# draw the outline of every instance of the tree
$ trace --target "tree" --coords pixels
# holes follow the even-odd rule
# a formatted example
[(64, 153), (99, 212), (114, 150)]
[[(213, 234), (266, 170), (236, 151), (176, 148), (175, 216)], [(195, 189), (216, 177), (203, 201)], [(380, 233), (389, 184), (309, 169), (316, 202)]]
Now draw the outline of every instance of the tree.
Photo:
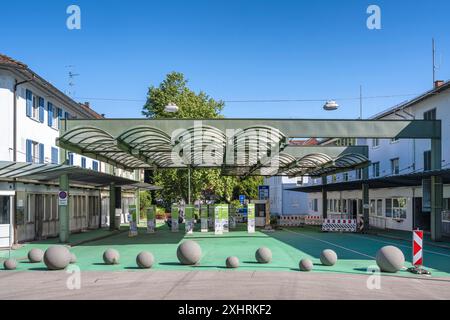
[(140, 191), (139, 195), (140, 197), (140, 217), (144, 217), (146, 214), (146, 209), (147, 209), (151, 206), (152, 202), (152, 200), (151, 195), (149, 191)]
[[(223, 101), (217, 101), (212, 98), (202, 91), (196, 93), (188, 88), (188, 81), (181, 72), (172, 72), (167, 75), (165, 80), (157, 87), (151, 86), (148, 91), (146, 104), (143, 107), (143, 115), (151, 119), (166, 118), (191, 118), (202, 119), (223, 117), (220, 113), (223, 109), (224, 105)], [(196, 169), (191, 171), (191, 200), (199, 199), (204, 200), (214, 199), (219, 201), (228, 203), (235, 198), (236, 189), (243, 192), (249, 197), (257, 195), (257, 186), (254, 192), (248, 189), (253, 187), (263, 180), (259, 178), (247, 178), (244, 183), (235, 177), (221, 176), (219, 169)], [(157, 197), (163, 200), (166, 207), (169, 208), (171, 203), (182, 199), (187, 202), (188, 196), (188, 169), (164, 169), (155, 171), (154, 178), (155, 184), (162, 186), (162, 190), (157, 191)], [(174, 103), (179, 107), (179, 111), (175, 113), (168, 113), (164, 111), (165, 106), (170, 103)]]

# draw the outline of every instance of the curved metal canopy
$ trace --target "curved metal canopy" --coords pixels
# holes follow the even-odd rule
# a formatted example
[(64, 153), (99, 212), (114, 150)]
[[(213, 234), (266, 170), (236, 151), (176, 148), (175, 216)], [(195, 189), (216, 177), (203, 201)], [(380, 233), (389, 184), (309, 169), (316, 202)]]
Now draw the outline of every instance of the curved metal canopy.
[[(185, 129), (181, 128), (172, 132), (167, 132), (162, 129), (146, 125), (139, 125), (128, 129), (122, 132), (115, 137), (106, 131), (94, 126), (77, 126), (62, 134), (57, 141), (58, 145), (65, 149), (127, 169), (144, 168), (185, 168), (189, 166), (201, 168), (222, 168), (222, 174), (243, 176), (254, 175), (262, 175), (266, 176), (279, 175), (295, 176), (332, 174), (337, 171), (346, 171), (368, 165), (369, 161), (364, 155), (356, 153), (347, 153), (332, 156), (324, 152), (297, 152), (302, 149), (292, 148), (287, 141), (290, 140), (279, 130), (269, 126), (255, 125), (235, 130), (230, 134), (212, 126), (195, 126)], [(320, 150), (328, 150), (327, 147), (316, 147)]]

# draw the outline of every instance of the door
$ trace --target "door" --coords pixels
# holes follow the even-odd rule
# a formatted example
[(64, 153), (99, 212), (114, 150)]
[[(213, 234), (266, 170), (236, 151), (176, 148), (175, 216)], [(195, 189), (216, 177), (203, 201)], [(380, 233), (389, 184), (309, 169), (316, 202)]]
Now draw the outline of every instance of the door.
[(6, 195), (1, 195), (0, 198), (0, 247), (9, 247), (11, 243), (10, 239), (11, 239), (12, 235), (11, 230), (11, 214), (12, 196)]
[(35, 240), (39, 240), (43, 239), (43, 232), (44, 212), (44, 196), (41, 194), (36, 194), (35, 199)]

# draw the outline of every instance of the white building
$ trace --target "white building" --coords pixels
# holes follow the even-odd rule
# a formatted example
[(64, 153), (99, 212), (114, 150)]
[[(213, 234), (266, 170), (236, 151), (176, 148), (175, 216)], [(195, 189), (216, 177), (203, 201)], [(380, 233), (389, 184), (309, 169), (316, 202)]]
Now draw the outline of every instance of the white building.
[[(23, 162), (44, 164), (48, 163), (57, 164), (61, 163), (59, 148), (56, 145), (56, 139), (59, 135), (60, 119), (67, 118), (79, 118), (83, 119), (103, 118), (86, 104), (77, 103), (31, 70), (24, 64), (0, 54), (0, 108), (1, 112), (0, 123), (0, 161)], [(58, 214), (57, 195), (59, 188), (57, 184), (0, 179), (0, 246), (8, 246), (8, 230), (14, 222), (14, 240), (19, 242), (49, 237), (58, 235)], [(101, 224), (101, 207), (102, 189), (80, 185), (71, 185), (70, 194), (71, 204), (70, 211), (70, 229), (74, 232), (89, 228), (98, 228)], [(68, 164), (97, 171), (112, 173), (114, 169), (110, 166), (96, 160), (69, 153)], [(12, 199), (15, 194), (16, 216), (12, 217), (13, 208)], [(117, 169), (115, 173), (125, 174), (132, 179), (132, 173), (124, 173)]]
[[(370, 187), (369, 193), (370, 203), (370, 225), (380, 228), (407, 230), (418, 228), (429, 231), (430, 225), (430, 211), (422, 208), (423, 195), (421, 183), (415, 183), (420, 180), (420, 174), (429, 171), (431, 167), (430, 150), (430, 141), (410, 139), (398, 140), (366, 139), (359, 139), (354, 141), (347, 141), (343, 144), (353, 143), (369, 146), (369, 157), (371, 164), (369, 171), (369, 180), (377, 184), (376, 188)], [(407, 102), (394, 107), (372, 117), (372, 119), (440, 119), (442, 123), (442, 174), (450, 168), (450, 82), (437, 81), (433, 89)], [(328, 216), (349, 215), (355, 217), (362, 213), (362, 191), (353, 182), (361, 179), (361, 171), (356, 171), (327, 177), (327, 188), (330, 188), (327, 197)], [(321, 184), (321, 179), (311, 179), (308, 186), (302, 190), (308, 192), (308, 214), (321, 215), (322, 209), (322, 193), (318, 190)], [(444, 180), (444, 195), (443, 210), (450, 210), (450, 185)], [(401, 181), (412, 178), (412, 174), (416, 174), (416, 182), (407, 183), (393, 187), (382, 187), (383, 181), (391, 184), (395, 179)], [(448, 235), (450, 231), (449, 224), (443, 221), (443, 232)], [(336, 139), (328, 139), (321, 144), (335, 144), (341, 142)]]
[(283, 176), (275, 176), (277, 177), (265, 178), (265, 185), (269, 185), (270, 214), (279, 216), (286, 215), (294, 215), (307, 214), (308, 210), (308, 197), (306, 193), (301, 193), (290, 190), (296, 186), (300, 186), (303, 184), (303, 180), (307, 181), (307, 179), (299, 178), (291, 178)]

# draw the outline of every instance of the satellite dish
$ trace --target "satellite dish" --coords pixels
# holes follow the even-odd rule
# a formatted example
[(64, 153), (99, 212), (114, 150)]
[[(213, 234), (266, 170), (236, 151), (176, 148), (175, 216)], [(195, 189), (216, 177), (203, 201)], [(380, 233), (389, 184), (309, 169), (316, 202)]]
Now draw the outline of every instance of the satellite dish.
[(323, 107), (324, 110), (331, 111), (336, 110), (339, 106), (336, 102), (335, 100), (330, 100), (326, 101), (326, 102)]
[(179, 108), (178, 106), (173, 103), (170, 103), (165, 107), (164, 111), (169, 113), (173, 113), (178, 112)]

